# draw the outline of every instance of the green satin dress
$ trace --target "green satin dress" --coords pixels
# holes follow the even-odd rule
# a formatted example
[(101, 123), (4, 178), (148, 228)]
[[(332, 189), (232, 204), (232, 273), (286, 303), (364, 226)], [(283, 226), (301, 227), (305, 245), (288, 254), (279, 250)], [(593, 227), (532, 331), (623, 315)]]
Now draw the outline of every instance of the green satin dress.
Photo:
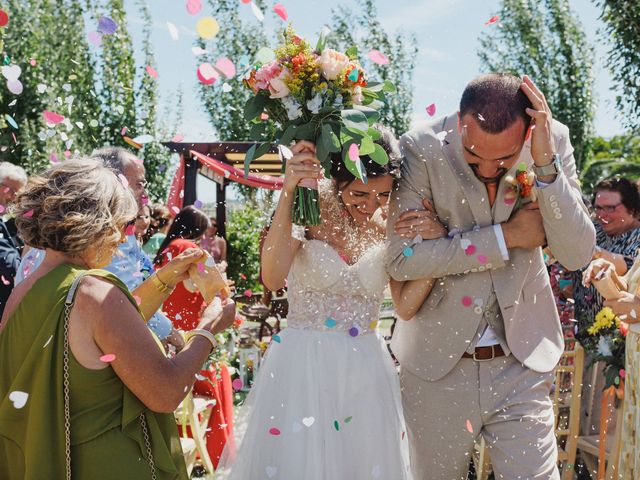
[[(73, 281), (83, 271), (76, 266), (65, 264), (57, 267), (38, 280), (27, 293), (0, 335), (0, 480), (66, 479), (65, 454), (63, 379), (63, 318), (65, 297)], [(141, 412), (145, 413), (157, 478), (163, 480), (188, 479), (174, 415), (152, 412), (126, 387), (110, 366), (100, 370), (92, 370), (81, 366), (70, 351), (70, 400), (71, 414), (72, 478), (97, 480), (150, 479), (151, 473), (140, 418)], [(111, 274), (101, 270), (92, 270), (91, 275), (105, 277), (123, 291), (135, 306), (135, 301), (124, 284)], [(23, 406), (24, 394), (28, 396)]]

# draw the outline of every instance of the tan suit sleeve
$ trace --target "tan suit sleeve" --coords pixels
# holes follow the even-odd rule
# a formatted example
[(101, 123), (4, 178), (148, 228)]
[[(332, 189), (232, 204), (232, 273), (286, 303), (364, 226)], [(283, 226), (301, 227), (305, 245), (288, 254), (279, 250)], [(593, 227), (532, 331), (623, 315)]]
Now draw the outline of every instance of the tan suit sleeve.
[(558, 174), (554, 182), (542, 188), (537, 188), (539, 203), (548, 245), (555, 258), (565, 267), (570, 270), (575, 270), (585, 267), (591, 260), (594, 252), (596, 235), (594, 226), (587, 209), (583, 202), (577, 176), (573, 148), (570, 142), (568, 128), (560, 123), (555, 122), (554, 127), (556, 150), (560, 154), (562, 162), (562, 173)]
[[(427, 165), (429, 158), (425, 151), (442, 151), (438, 149), (421, 149), (411, 136), (406, 135), (401, 138), (401, 147), (404, 157), (399, 185), (391, 200), (387, 228), (389, 243), (387, 255), (388, 270), (392, 278), (399, 281), (426, 278), (440, 278), (445, 276), (466, 273), (480, 267), (487, 268), (499, 268), (505, 265), (497, 240), (493, 226), (478, 228), (472, 231), (434, 240), (425, 240), (418, 244), (412, 246), (412, 256), (405, 256), (404, 249), (412, 244), (410, 240), (395, 234), (393, 226), (401, 214), (410, 210), (424, 210), (423, 199), (427, 198), (433, 202), (437, 212), (439, 199), (433, 197)], [(468, 256), (463, 247), (469, 244), (475, 245), (477, 254)], [(484, 256), (485, 262), (479, 263), (478, 255)], [(451, 188), (460, 188), (457, 184)]]

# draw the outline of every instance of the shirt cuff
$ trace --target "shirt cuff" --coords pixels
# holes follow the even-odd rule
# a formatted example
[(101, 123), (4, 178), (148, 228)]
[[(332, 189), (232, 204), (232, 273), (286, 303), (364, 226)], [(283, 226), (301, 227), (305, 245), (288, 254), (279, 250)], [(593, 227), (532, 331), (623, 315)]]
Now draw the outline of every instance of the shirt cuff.
[(508, 251), (501, 226), (502, 225), (496, 224), (498, 225), (493, 225), (498, 244), (502, 257), (505, 261), (509, 260), (509, 255)]

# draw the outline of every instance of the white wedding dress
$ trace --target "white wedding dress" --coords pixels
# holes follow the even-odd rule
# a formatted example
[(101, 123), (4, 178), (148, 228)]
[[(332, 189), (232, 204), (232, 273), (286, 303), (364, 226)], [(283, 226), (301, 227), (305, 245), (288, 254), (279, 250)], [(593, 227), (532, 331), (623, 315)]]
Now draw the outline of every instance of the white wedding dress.
[(229, 478), (235, 480), (277, 479), (282, 480), (361, 480), (368, 479), (401, 480), (410, 478), (407, 440), (402, 412), (399, 380), (391, 358), (376, 329), (379, 310), (388, 278), (384, 265), (384, 245), (377, 244), (364, 253), (354, 265), (348, 265), (334, 249), (322, 241), (305, 240), (294, 258), (288, 279), (289, 313), (287, 319), (288, 326), (270, 346), (245, 406), (250, 409), (249, 423)]

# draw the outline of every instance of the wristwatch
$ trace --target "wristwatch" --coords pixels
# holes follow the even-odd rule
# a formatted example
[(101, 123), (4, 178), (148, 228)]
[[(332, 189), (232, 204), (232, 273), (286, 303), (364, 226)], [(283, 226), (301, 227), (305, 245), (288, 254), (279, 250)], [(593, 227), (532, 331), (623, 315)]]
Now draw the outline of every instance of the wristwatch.
[(542, 177), (559, 174), (561, 170), (561, 159), (559, 154), (555, 154), (552, 156), (552, 160), (549, 164), (541, 166), (533, 165), (533, 171), (536, 177)]

